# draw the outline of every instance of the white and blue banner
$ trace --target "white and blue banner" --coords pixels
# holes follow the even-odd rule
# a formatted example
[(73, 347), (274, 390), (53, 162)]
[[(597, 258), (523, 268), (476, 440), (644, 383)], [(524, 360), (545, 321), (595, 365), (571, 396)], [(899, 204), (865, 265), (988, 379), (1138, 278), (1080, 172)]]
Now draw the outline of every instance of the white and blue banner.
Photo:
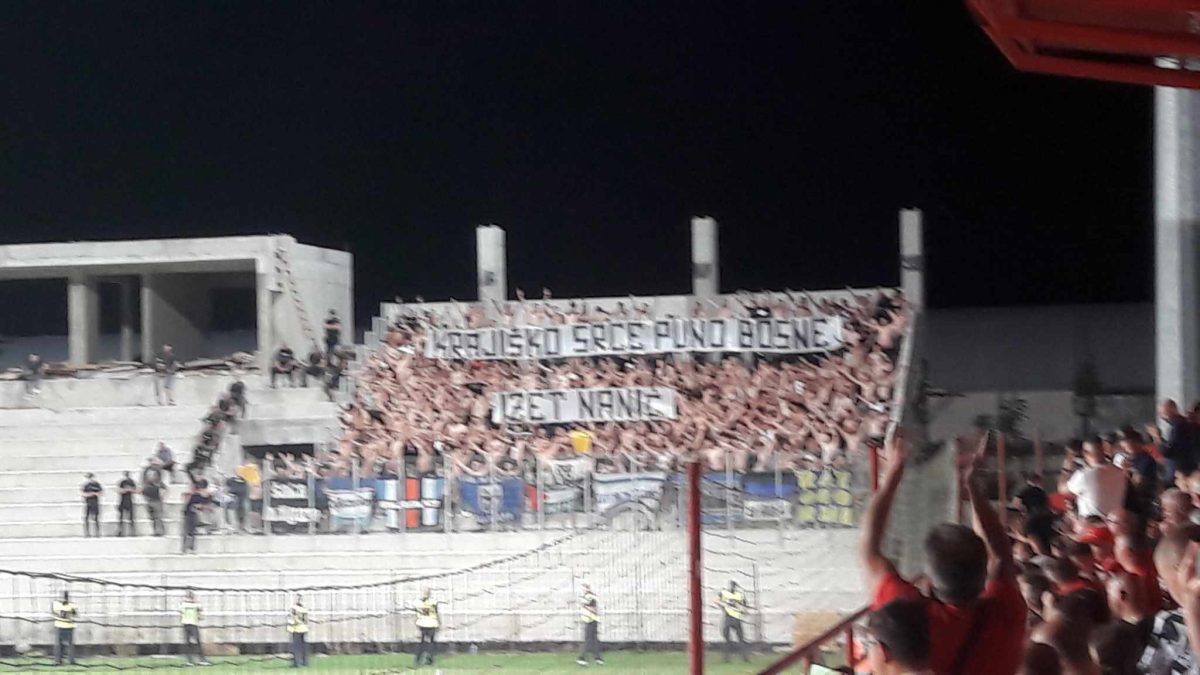
[(760, 319), (665, 319), (649, 321), (617, 321), (546, 326), (497, 327), (474, 329), (432, 329), (426, 337), (425, 353), (429, 358), (456, 360), (508, 360), (698, 352), (816, 353), (832, 351), (843, 347), (841, 317), (816, 316), (785, 319), (764, 318)]

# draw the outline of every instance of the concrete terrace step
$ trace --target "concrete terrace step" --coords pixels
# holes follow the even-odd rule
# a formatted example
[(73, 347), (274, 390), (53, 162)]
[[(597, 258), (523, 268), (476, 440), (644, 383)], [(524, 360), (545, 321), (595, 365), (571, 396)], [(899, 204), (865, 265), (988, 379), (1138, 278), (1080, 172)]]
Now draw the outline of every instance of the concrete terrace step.
[[(82, 517), (84, 506), (81, 500), (70, 502), (11, 504), (0, 504), (0, 523), (16, 523), (50, 521), (63, 521)], [(101, 520), (117, 517), (117, 499), (115, 491), (101, 503)], [(164, 515), (169, 519), (175, 517), (182, 507), (179, 495), (172, 495), (166, 503)], [(139, 498), (135, 498), (135, 518), (145, 516), (144, 502)]]
[[(73, 483), (50, 487), (31, 487), (21, 486), (0, 488), (0, 505), (14, 505), (38, 503), (63, 503), (80, 504), (80, 484)], [(178, 499), (187, 486), (182, 471), (178, 469), (177, 474), (178, 484), (166, 484), (168, 501)], [(111, 504), (114, 509), (117, 502), (117, 489), (115, 484), (105, 486), (105, 493), (101, 500), (102, 509)], [(133, 478), (140, 481), (140, 470), (133, 470)], [(135, 505), (141, 504), (143, 499), (139, 496), (135, 496)], [(82, 474), (79, 474), (80, 479), (77, 483), (82, 483)]]
[[(83, 511), (80, 507), (75, 518), (67, 520), (27, 522), (0, 522), (0, 539), (40, 537), (64, 538), (77, 537), (83, 534)], [(101, 530), (103, 535), (114, 535), (117, 530), (115, 509), (109, 515), (101, 513)], [(135, 512), (135, 526), (137, 531), (144, 534), (151, 532), (151, 524), (144, 516), (144, 511), (140, 513)], [(178, 534), (178, 514), (166, 514), (175, 520), (165, 520), (169, 534)], [(81, 556), (88, 549), (81, 548)]]
[[(84, 448), (62, 448), (54, 446), (47, 447), (45, 453), (40, 455), (0, 455), (0, 467), (8, 471), (34, 471), (47, 468), (64, 467), (77, 467), (91, 471), (128, 470), (133, 472), (135, 480), (140, 480), (140, 471), (154, 451), (155, 445), (149, 445), (139, 442), (123, 450), (105, 446), (103, 442), (94, 447), (95, 453), (90, 453)], [(174, 445), (167, 443), (172, 448), (190, 448), (190, 443), (177, 441)], [(21, 446), (21, 451), (30, 451), (29, 446)]]
[(0, 449), (17, 447), (19, 443), (30, 440), (61, 441), (70, 440), (93, 441), (147, 440), (179, 437), (181, 433), (196, 435), (201, 431), (201, 423), (198, 417), (153, 423), (140, 424), (117, 421), (105, 424), (56, 425), (52, 424), (0, 428)]
[[(0, 471), (0, 488), (59, 488), (71, 486), (78, 490), (84, 481), (84, 475), (90, 471), (86, 465), (77, 468), (29, 471)], [(97, 481), (108, 490), (113, 489), (123, 476), (123, 470), (109, 469), (101, 469), (93, 472)], [(140, 471), (141, 463), (131, 462), (130, 471)]]
[(109, 407), (79, 408), (59, 410), (44, 408), (32, 408), (12, 410), (0, 410), (0, 428), (14, 426), (48, 424), (67, 426), (72, 425), (155, 422), (201, 417), (208, 410), (210, 406), (127, 406), (125, 407)]

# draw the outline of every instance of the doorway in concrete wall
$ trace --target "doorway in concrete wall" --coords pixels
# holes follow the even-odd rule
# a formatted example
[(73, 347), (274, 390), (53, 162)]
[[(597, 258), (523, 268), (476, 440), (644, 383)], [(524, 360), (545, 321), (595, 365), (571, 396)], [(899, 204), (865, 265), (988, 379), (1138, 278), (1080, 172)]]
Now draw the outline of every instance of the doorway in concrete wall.
[(0, 282), (0, 368), (20, 367), (30, 353), (38, 353), (45, 362), (65, 361), (68, 355), (67, 324), (67, 284), (65, 279), (31, 279), (27, 280), (10, 280)]

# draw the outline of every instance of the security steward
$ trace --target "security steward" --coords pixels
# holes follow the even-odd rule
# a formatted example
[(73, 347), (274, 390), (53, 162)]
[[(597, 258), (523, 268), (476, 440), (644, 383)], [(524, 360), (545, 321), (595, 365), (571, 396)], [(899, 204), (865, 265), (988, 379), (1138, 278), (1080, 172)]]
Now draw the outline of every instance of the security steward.
[(583, 667), (588, 664), (587, 660), (588, 654), (592, 655), (596, 664), (600, 666), (604, 663), (600, 649), (598, 634), (599, 624), (599, 618), (598, 597), (586, 583), (583, 587), (583, 594), (581, 600), (581, 620), (584, 631), (584, 644), (582, 652), (576, 662)]
[(70, 600), (68, 592), (64, 591), (62, 599), (52, 604), (52, 612), (56, 630), (55, 653), (55, 665), (62, 665), (64, 653), (65, 651), (70, 664), (76, 664), (74, 649), (74, 630), (76, 626), (77, 609)]
[(422, 599), (417, 605), (416, 609), (417, 613), (416, 625), (420, 633), (420, 641), (416, 655), (416, 666), (422, 665), (422, 659), (428, 665), (433, 665), (436, 648), (436, 636), (440, 623), (438, 604), (432, 599), (430, 589), (425, 589)]
[[(746, 645), (743, 625), (746, 618), (747, 610), (745, 594), (735, 581), (730, 581), (729, 588), (721, 591), (719, 595), (717, 604), (724, 611), (724, 618), (722, 626), (722, 635), (725, 642), (724, 661), (728, 663), (732, 651), (735, 647), (744, 661), (749, 661)], [(736, 634), (737, 639), (736, 648), (732, 638)]]
[(194, 592), (188, 591), (185, 601), (180, 606), (181, 623), (183, 628), (185, 643), (184, 647), (189, 665), (195, 665), (198, 658), (198, 664), (202, 666), (212, 665), (205, 659), (199, 629), (199, 623), (201, 616), (201, 608), (195, 597)]
[(290, 635), (293, 667), (306, 667), (308, 663), (306, 636), (308, 629), (307, 621), (308, 611), (302, 604), (301, 596), (297, 595), (294, 602), (289, 611), (287, 629)]

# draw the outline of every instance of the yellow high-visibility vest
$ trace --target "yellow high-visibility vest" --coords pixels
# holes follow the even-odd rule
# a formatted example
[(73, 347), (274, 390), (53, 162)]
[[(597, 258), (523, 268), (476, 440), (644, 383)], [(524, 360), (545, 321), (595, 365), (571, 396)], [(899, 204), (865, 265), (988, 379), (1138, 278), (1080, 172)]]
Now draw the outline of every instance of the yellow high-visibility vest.
[(308, 631), (307, 620), (308, 609), (298, 604), (292, 606), (289, 615), (287, 630), (290, 633), (305, 633)]
[(52, 610), (54, 617), (54, 624), (56, 628), (65, 629), (73, 629), (76, 627), (75, 618), (77, 612), (75, 607), (72, 603), (57, 601), (52, 604)]
[(193, 601), (185, 601), (181, 606), (181, 621), (182, 625), (198, 625), (200, 617), (200, 605)]
[(417, 604), (417, 610), (418, 616), (416, 622), (417, 627), (422, 628), (439, 628), (440, 622), (437, 603), (431, 599), (426, 599)]
[(728, 617), (741, 621), (745, 620), (745, 613), (746, 607), (744, 594), (740, 592), (734, 592), (727, 590), (722, 590), (719, 598), (719, 602)]
[(594, 623), (599, 621), (598, 602), (597, 595), (593, 592), (589, 591), (584, 593), (581, 608), (581, 620), (585, 623)]

